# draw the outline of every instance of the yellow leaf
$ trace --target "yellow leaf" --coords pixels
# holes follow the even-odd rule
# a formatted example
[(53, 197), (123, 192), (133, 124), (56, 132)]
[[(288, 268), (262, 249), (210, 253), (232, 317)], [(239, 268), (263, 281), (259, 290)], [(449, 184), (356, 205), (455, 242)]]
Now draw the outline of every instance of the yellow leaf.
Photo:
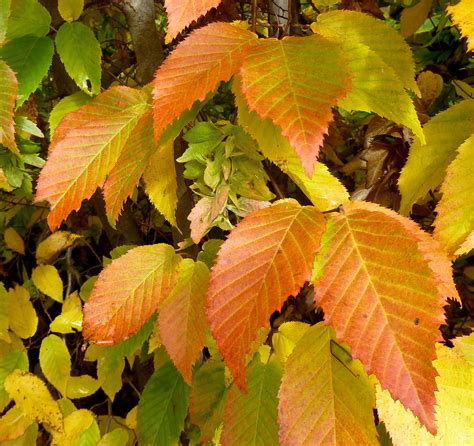
[(77, 292), (74, 292), (64, 300), (61, 314), (59, 315), (51, 322), (50, 327), (51, 331), (64, 334), (82, 330), (82, 321), (83, 317), (81, 300)]
[(84, 0), (58, 0), (58, 9), (60, 13), (62, 18), (66, 21), (70, 22), (78, 19), (82, 13), (84, 6)]
[(472, 250), (474, 250), (474, 232), (472, 232), (460, 246), (455, 253), (455, 256), (460, 256), (466, 254), (467, 254)]
[(175, 214), (177, 203), (177, 187), (174, 154), (174, 140), (170, 139), (162, 145), (151, 157), (148, 165), (143, 175), (145, 186), (145, 190), (152, 203), (171, 224), (176, 227), (176, 219)]
[(89, 396), (93, 394), (99, 389), (100, 385), (99, 381), (95, 379), (88, 375), (83, 375), (79, 376), (70, 376), (67, 381), (66, 393), (67, 397), (72, 399), (83, 398)]
[(38, 317), (34, 308), (31, 302), (29, 292), (24, 287), (17, 285), (14, 289), (10, 289), (7, 295), (9, 320), (10, 329), (23, 340), (31, 337), (36, 333), (38, 322)]
[(13, 190), (13, 188), (9, 183), (2, 168), (0, 166), (0, 189), (4, 190), (8, 192)]
[(52, 446), (74, 446), (84, 444), (97, 444), (100, 438), (100, 434), (94, 415), (91, 411), (84, 409), (80, 409), (69, 414), (64, 420), (64, 431), (62, 432), (53, 434)]
[(63, 302), (63, 284), (60, 276), (57, 270), (54, 266), (50, 265), (40, 265), (34, 269), (32, 273), (32, 280), (35, 286), (43, 293), (54, 300), (58, 302)]
[(0, 281), (0, 339), (9, 343), (11, 342), (10, 337), (9, 330), (8, 332), (9, 326), (9, 318), (8, 303), (8, 299), (7, 292), (3, 284)]
[(7, 413), (0, 418), (0, 444), (8, 440), (12, 440), (17, 438), (24, 434), (27, 429), (34, 421), (27, 415), (22, 412), (19, 408), (15, 406), (6, 412)]
[(273, 335), (272, 340), (272, 344), (276, 355), (282, 364), (284, 364), (292, 352), (299, 339), (304, 335), (310, 326), (308, 324), (301, 322), (294, 321), (292, 322), (285, 322), (278, 328), (278, 332)]
[(8, 376), (5, 382), (5, 388), (22, 412), (39, 422), (49, 425), (52, 429), (58, 432), (63, 432), (63, 416), (56, 401), (52, 397), (44, 382), (34, 375), (24, 371), (16, 370)]
[(463, 37), (467, 38), (468, 44), (468, 51), (474, 51), (474, 4), (473, 0), (462, 0), (457, 4), (452, 6), (448, 6), (447, 10), (452, 17), (454, 22), (457, 26), (461, 28), (461, 33)]
[(431, 9), (432, 3), (433, 0), (422, 0), (414, 6), (407, 8), (403, 9), (400, 19), (400, 31), (402, 36), (406, 38), (410, 36), (415, 33), (418, 29), (424, 23), (428, 16)]
[(5, 389), (4, 384), (6, 379), (14, 370), (19, 369), (24, 370), (28, 370), (28, 358), (26, 352), (16, 351), (11, 351), (0, 357), (0, 412), (10, 403), (11, 399), (9, 394)]
[(25, 247), (24, 242), (22, 238), (14, 228), (10, 227), (5, 230), (4, 234), (4, 238), (6, 246), (10, 249), (22, 255), (26, 254), (25, 253)]
[(71, 247), (77, 239), (81, 238), (82, 236), (65, 231), (56, 231), (47, 238), (38, 244), (36, 252), (37, 264), (44, 264), (53, 263), (61, 251)]
[(125, 423), (128, 428), (132, 430), (136, 430), (137, 424), (137, 417), (138, 405), (131, 409), (126, 416)]

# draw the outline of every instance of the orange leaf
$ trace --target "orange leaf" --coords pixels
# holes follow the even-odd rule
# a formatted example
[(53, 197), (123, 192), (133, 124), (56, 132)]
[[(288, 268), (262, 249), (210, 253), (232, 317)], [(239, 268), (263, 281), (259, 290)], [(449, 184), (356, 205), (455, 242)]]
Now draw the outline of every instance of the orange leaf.
[(325, 222), (323, 215), (315, 208), (310, 206), (302, 207), (294, 200), (284, 200), (276, 203), (270, 207), (256, 211), (248, 215), (232, 232), (221, 248), (215, 264), (212, 269), (208, 293), (208, 305), (207, 312), (213, 335), (228, 367), (233, 373), (235, 382), (242, 388), (246, 388), (245, 377), (245, 358), (260, 328), (269, 326), (269, 317), (274, 311), (280, 309), (285, 300), (291, 295), (296, 295), (304, 284), (310, 278), (312, 262), (319, 245)]
[(48, 224), (53, 231), (71, 211), (79, 209), (83, 199), (90, 198), (98, 187), (102, 186), (107, 175), (118, 159), (121, 151), (136, 124), (146, 109), (146, 97), (144, 93), (127, 87), (114, 87), (97, 97), (88, 105), (84, 106), (77, 111), (67, 115), (56, 129), (47, 162), (42, 170), (38, 179), (36, 201), (48, 200), (51, 205), (51, 210), (48, 216)]
[(175, 286), (170, 295), (159, 308), (158, 322), (160, 333), (160, 339), (176, 367), (187, 383), (191, 385), (192, 367), (197, 359), (199, 353), (204, 346), (207, 327), (205, 312), (205, 297), (207, 290), (209, 272), (207, 266), (201, 262), (194, 263), (191, 259), (184, 259), (181, 263), (180, 272)]
[(154, 103), (155, 139), (158, 141), (166, 127), (186, 109), (190, 109), (195, 101), (203, 101), (207, 94), (215, 90), (220, 82), (229, 80), (239, 69), (244, 51), (257, 38), (254, 34), (230, 24), (217, 22), (210, 24), (191, 33), (170, 55), (161, 66), (157, 72), (154, 82)]
[(201, 16), (205, 15), (209, 10), (218, 6), (221, 2), (221, 0), (183, 0), (179, 1), (173, 0), (165, 0), (165, 6), (168, 16), (168, 23), (167, 38), (171, 40), (177, 36), (180, 32), (194, 21), (198, 20)]
[(242, 79), (242, 89), (252, 111), (256, 111), (262, 119), (269, 118), (281, 128), (283, 135), (287, 137), (301, 159), (307, 176), (311, 176), (324, 137), (333, 118), (331, 108), (348, 93), (351, 87), (350, 77), (344, 57), (338, 44), (330, 41), (319, 35), (315, 35), (308, 37), (287, 37), (282, 40), (270, 39), (261, 40), (250, 48), (244, 60), (241, 71)]
[(171, 245), (159, 244), (132, 249), (114, 261), (102, 271), (84, 307), (83, 337), (99, 344), (109, 345), (117, 343), (135, 333), (145, 324), (156, 311), (161, 301), (166, 298), (176, 282), (181, 257), (176, 255)]
[(435, 370), (431, 364), (436, 355), (435, 348), (439, 326), (443, 321), (443, 301), (438, 290), (438, 282), (447, 287), (439, 277), (439, 253), (428, 253), (436, 244), (430, 245), (418, 227), (396, 213), (382, 208), (374, 204), (354, 202), (343, 206), (343, 213), (329, 219), (327, 232), (323, 238), (321, 254), (317, 256), (315, 264), (316, 275), (315, 294), (317, 303), (324, 309), (327, 322), (335, 328), (338, 339), (349, 342), (354, 357), (361, 360), (369, 373), (374, 373), (393, 396), (414, 412), (431, 431), (435, 431), (434, 416)]
[(18, 149), (15, 142), (15, 133), (13, 119), (18, 82), (14, 73), (6, 63), (2, 60), (0, 60), (0, 144), (2, 144), (15, 153), (19, 153)]

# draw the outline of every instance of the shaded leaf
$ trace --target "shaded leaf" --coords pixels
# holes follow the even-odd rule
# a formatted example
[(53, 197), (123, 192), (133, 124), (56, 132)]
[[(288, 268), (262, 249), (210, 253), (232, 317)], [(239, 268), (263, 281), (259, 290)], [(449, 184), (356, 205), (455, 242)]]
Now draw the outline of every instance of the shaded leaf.
[(400, 19), (400, 32), (402, 36), (406, 38), (410, 36), (416, 32), (425, 21), (428, 17), (432, 6), (433, 0), (421, 0), (416, 4), (408, 8), (404, 8), (401, 14)]
[(327, 322), (335, 328), (338, 338), (349, 343), (354, 357), (362, 361), (368, 373), (374, 373), (391, 394), (414, 412), (431, 431), (435, 431), (434, 412), (435, 371), (430, 362), (435, 358), (434, 344), (438, 336), (438, 328), (444, 319), (442, 307), (444, 302), (438, 290), (438, 283), (443, 283), (438, 277), (438, 271), (429, 268), (438, 254), (434, 253), (430, 259), (427, 252), (435, 246), (423, 245), (421, 231), (416, 225), (408, 226), (408, 220), (391, 211), (369, 203), (355, 202), (344, 206), (343, 213), (330, 217), (321, 252), (315, 259), (315, 301), (325, 312)]
[(187, 383), (191, 385), (192, 367), (197, 359), (200, 352), (204, 345), (207, 328), (205, 309), (205, 298), (207, 290), (209, 272), (207, 266), (201, 262), (195, 262), (190, 259), (183, 259), (180, 265), (180, 269), (176, 284), (168, 297), (160, 306), (158, 320), (161, 341), (173, 362)]
[(8, 445), (7, 441), (16, 439), (25, 433), (27, 429), (34, 421), (29, 417), (22, 412), (19, 408), (15, 406), (7, 411), (0, 419), (0, 441), (4, 444)]
[(242, 90), (252, 111), (256, 111), (262, 119), (269, 118), (280, 127), (283, 135), (287, 137), (301, 159), (303, 167), (308, 176), (312, 174), (318, 153), (329, 124), (332, 119), (332, 107), (350, 91), (350, 75), (346, 68), (346, 62), (338, 45), (318, 35), (304, 38), (296, 37), (287, 37), (282, 40), (269, 39), (260, 40), (249, 49), (241, 67)]
[(22, 255), (25, 255), (25, 245), (23, 239), (13, 227), (8, 227), (4, 232), (3, 236), (4, 236), (5, 245), (10, 249)]
[(136, 332), (145, 324), (156, 311), (161, 301), (166, 298), (176, 282), (181, 257), (176, 254), (171, 246), (163, 244), (144, 246), (132, 249), (126, 254), (115, 260), (102, 271), (84, 308), (83, 337), (97, 343), (106, 345), (115, 344)]
[(36, 332), (38, 324), (38, 317), (34, 308), (30, 300), (30, 295), (27, 289), (21, 286), (17, 285), (14, 289), (10, 289), (7, 296), (10, 329), (18, 336), (23, 339), (31, 338)]
[(97, 97), (88, 105), (66, 116), (56, 130), (54, 139), (50, 147), (49, 157), (38, 179), (36, 201), (47, 200), (51, 203), (51, 210), (48, 216), (48, 223), (51, 229), (55, 229), (70, 212), (79, 208), (83, 199), (90, 198), (97, 188), (102, 185), (107, 175), (118, 159), (121, 151), (133, 129), (146, 109), (146, 96), (139, 91), (124, 87), (113, 87)]
[(272, 342), (273, 348), (277, 357), (282, 364), (284, 364), (293, 351), (298, 342), (305, 334), (310, 327), (308, 324), (296, 321), (284, 322), (278, 329), (278, 332), (274, 333), (272, 337)]
[(62, 339), (55, 335), (50, 335), (43, 339), (40, 349), (39, 358), (41, 369), (44, 375), (49, 382), (64, 396), (66, 395), (67, 384), (71, 371), (71, 361), (69, 352), (67, 347)]
[(213, 335), (228, 367), (230, 368), (236, 382), (241, 388), (245, 388), (245, 358), (260, 328), (269, 326), (269, 317), (275, 310), (279, 310), (286, 299), (291, 295), (296, 295), (305, 282), (310, 278), (312, 261), (317, 250), (325, 224), (323, 216), (315, 207), (302, 207), (292, 199), (279, 202), (268, 208), (255, 211), (241, 221), (223, 244), (211, 273), (208, 295), (207, 315), (210, 322)]
[(11, 0), (10, 12), (8, 22), (8, 26), (6, 30), (6, 40), (12, 40), (27, 35), (31, 35), (41, 37), (45, 36), (49, 31), (51, 20), (51, 16), (45, 7), (37, 0)]
[(32, 273), (31, 278), (35, 286), (43, 293), (54, 300), (58, 302), (63, 302), (63, 284), (60, 276), (57, 270), (54, 266), (50, 265), (41, 265), (33, 269)]
[(3, 60), (0, 60), (0, 143), (8, 148), (15, 153), (19, 153), (15, 140), (14, 120), (13, 120), (16, 97), (18, 87), (18, 83), (15, 74)]
[(78, 19), (82, 13), (84, 6), (84, 0), (58, 0), (58, 10), (60, 13), (62, 18), (66, 21), (73, 21)]
[(8, 301), (8, 297), (7, 292), (3, 284), (0, 281), (0, 340), (7, 341), (5, 342), (10, 342), (10, 338), (8, 330), (9, 328), (9, 318)]
[(419, 199), (424, 197), (431, 190), (435, 190), (443, 180), (447, 168), (456, 155), (456, 150), (474, 131), (474, 100), (465, 100), (438, 114), (425, 125), (424, 130), (426, 141), (425, 146), (417, 139), (411, 147), (407, 161), (401, 172), (398, 183), (402, 197), (400, 208), (400, 213), (405, 215), (409, 213), (413, 204)]
[(359, 362), (353, 361), (350, 355), (343, 347), (336, 343), (333, 330), (321, 322), (309, 328), (296, 344), (293, 352), (287, 360), (279, 393), (278, 419), (280, 427), (279, 437), (281, 445), (301, 445), (328, 444), (334, 445), (351, 444), (378, 445), (377, 436), (373, 416), (373, 409), (375, 405), (375, 396), (373, 387)]
[(244, 50), (255, 41), (256, 35), (227, 23), (212, 23), (193, 32), (182, 42), (176, 48), (158, 69), (153, 85), (155, 132), (155, 139), (159, 139), (166, 127), (186, 109), (190, 109), (195, 101), (203, 101), (209, 93), (215, 90), (221, 81), (229, 80), (239, 69)]
[(169, 446), (177, 444), (179, 437), (184, 426), (184, 421), (187, 411), (189, 392), (189, 387), (184, 381), (181, 375), (176, 369), (170, 361), (168, 361), (158, 369), (154, 373), (147, 383), (140, 399), (137, 416), (137, 432), (139, 443), (152, 446)]
[(122, 428), (117, 428), (112, 431), (105, 434), (100, 440), (97, 444), (97, 446), (126, 446), (129, 441), (129, 435), (126, 429)]
[(67, 231), (56, 231), (38, 244), (36, 250), (36, 259), (38, 264), (44, 264), (53, 263), (62, 251), (72, 246), (81, 236)]
[(17, 369), (27, 371), (29, 366), (27, 353), (19, 351), (11, 351), (4, 354), (0, 357), (0, 410), (4, 410), (6, 406), (10, 403), (11, 399), (11, 395), (9, 395), (8, 389), (5, 388), (5, 382), (8, 376)]

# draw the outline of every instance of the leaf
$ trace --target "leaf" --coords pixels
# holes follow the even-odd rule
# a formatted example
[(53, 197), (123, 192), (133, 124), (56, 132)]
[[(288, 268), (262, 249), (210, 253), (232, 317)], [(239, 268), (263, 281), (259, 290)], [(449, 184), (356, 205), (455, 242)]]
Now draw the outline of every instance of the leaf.
[(224, 410), (224, 404), (227, 391), (225, 384), (225, 367), (222, 361), (212, 359), (205, 362), (193, 375), (189, 407), (189, 411), (191, 420), (201, 431), (200, 442), (205, 443), (211, 441), (216, 430), (222, 422)]
[(224, 415), (224, 425), (221, 438), (223, 446), (234, 445), (244, 445), (248, 446), (257, 445), (278, 445), (277, 405), (278, 405), (277, 395), (282, 373), (280, 363), (271, 360), (267, 364), (263, 364), (260, 359), (260, 355), (257, 354), (249, 365), (247, 374), (248, 392), (243, 394), (235, 384), (230, 388), (225, 402)]
[(155, 139), (159, 140), (164, 130), (186, 109), (190, 109), (195, 101), (203, 101), (209, 93), (215, 90), (221, 81), (227, 81), (238, 71), (244, 52), (248, 46), (255, 42), (256, 38), (254, 34), (230, 24), (217, 22), (210, 24), (193, 32), (182, 42), (176, 48), (158, 69), (153, 85), (155, 132)]
[(434, 222), (435, 230), (434, 234), (435, 238), (439, 240), (448, 253), (453, 254), (474, 230), (474, 202), (471, 197), (474, 191), (474, 181), (472, 175), (472, 161), (474, 158), (474, 134), (459, 147), (457, 156), (448, 167), (446, 177), (441, 187), (441, 191), (443, 195), (436, 208), (437, 215)]
[(74, 411), (64, 418), (64, 432), (57, 433), (55, 436), (53, 432), (53, 439), (52, 446), (96, 446), (100, 438), (100, 432), (97, 423), (94, 418), (94, 414), (90, 411), (85, 409), (80, 409)]
[(447, 7), (447, 11), (452, 17), (453, 21), (455, 25), (461, 28), (461, 33), (463, 37), (467, 38), (467, 47), (468, 51), (474, 51), (474, 17), (472, 9), (472, 0), (462, 0), (455, 5), (451, 5)]
[(281, 128), (282, 134), (286, 137), (301, 159), (306, 175), (311, 176), (324, 136), (332, 119), (332, 107), (350, 91), (350, 75), (346, 68), (346, 61), (338, 45), (318, 35), (304, 38), (296, 37), (287, 37), (281, 40), (269, 39), (259, 41), (249, 48), (241, 68), (242, 90), (252, 111), (256, 111), (262, 119), (269, 118)]
[(149, 159), (149, 163), (144, 172), (143, 177), (145, 185), (145, 191), (151, 202), (166, 219), (169, 222), (176, 227), (176, 220), (175, 213), (177, 206), (177, 186), (175, 165), (174, 152), (174, 140), (171, 139), (157, 149)]
[[(95, 379), (88, 375), (82, 375), (80, 376), (70, 376), (67, 382), (66, 395), (69, 398), (74, 399), (87, 397), (94, 394), (98, 390), (100, 386), (99, 381)], [(96, 443), (93, 443), (95, 446)]]
[(278, 332), (274, 333), (272, 337), (272, 343), (275, 354), (281, 363), (284, 364), (293, 351), (298, 342), (305, 334), (310, 327), (308, 324), (296, 321), (284, 322), (278, 329)]
[(129, 442), (129, 434), (125, 428), (117, 428), (112, 431), (105, 434), (100, 440), (97, 444), (97, 446), (126, 446)]
[(165, 7), (167, 12), (168, 18), (167, 40), (172, 40), (185, 28), (205, 14), (211, 9), (217, 7), (221, 2), (221, 0), (186, 0), (179, 2), (171, 0), (165, 0)]
[(8, 376), (17, 369), (22, 370), (28, 370), (28, 357), (26, 352), (15, 351), (11, 351), (2, 355), (0, 358), (0, 409), (3, 411), (10, 402), (11, 398), (5, 387), (5, 382)]
[(84, 92), (80, 91), (75, 93), (60, 100), (54, 107), (51, 111), (49, 118), (50, 130), (51, 139), (53, 139), (55, 130), (64, 117), (68, 114), (91, 102), (92, 98)]
[(84, 0), (58, 0), (58, 9), (63, 19), (68, 22), (76, 20), (80, 17), (83, 11), (84, 5)]
[(8, 344), (10, 341), (10, 336), (8, 331), (9, 325), (8, 297), (7, 292), (3, 284), (0, 281), (0, 340), (6, 341)]
[(147, 383), (144, 389), (138, 405), (137, 422), (137, 430), (138, 440), (140, 444), (155, 446), (165, 446), (178, 444), (177, 443), (184, 426), (184, 421), (187, 411), (189, 392), (189, 388), (178, 371), (176, 370), (171, 361), (168, 361), (157, 370), (156, 370)]
[(460, 256), (466, 254), (467, 254), (472, 250), (474, 250), (474, 232), (472, 232), (461, 245), (454, 254), (456, 256)]
[(245, 388), (245, 356), (250, 350), (260, 328), (269, 326), (269, 317), (275, 310), (279, 310), (286, 299), (291, 295), (296, 296), (302, 286), (311, 277), (311, 265), (315, 254), (319, 248), (320, 238), (325, 226), (324, 217), (315, 207), (301, 207), (294, 199), (279, 202), (268, 208), (255, 211), (241, 221), (223, 244), (211, 273), (208, 294), (207, 313), (213, 335), (221, 352), (239, 387)]
[(36, 333), (38, 324), (38, 317), (34, 308), (30, 300), (30, 296), (28, 290), (21, 286), (17, 285), (14, 289), (10, 289), (7, 296), (10, 329), (18, 336), (23, 339), (31, 338)]
[(11, 0), (0, 0), (0, 46), (4, 43), (6, 35), (8, 23), (8, 21), (11, 11)]
[(410, 212), (412, 205), (422, 198), (431, 190), (435, 190), (443, 180), (446, 169), (456, 156), (456, 150), (474, 131), (474, 100), (466, 100), (452, 106), (434, 117), (425, 125), (424, 130), (427, 145), (424, 145), (417, 139), (411, 147), (407, 161), (401, 172), (398, 183), (402, 198), (400, 209), (401, 214), (406, 215)]
[(155, 143), (153, 137), (153, 124), (151, 111), (146, 111), (140, 119), (124, 146), (116, 163), (110, 172), (104, 184), (104, 198), (106, 205), (106, 212), (110, 223), (114, 227), (121, 211), (124, 203), (132, 194), (146, 168), (151, 155), (156, 151)]
[(16, 74), (18, 83), (17, 98), (17, 104), (18, 106), (28, 99), (31, 93), (35, 91), (44, 77), (47, 73), (51, 64), (54, 51), (54, 45), (51, 39), (47, 37), (38, 37), (29, 35), (9, 41), (0, 49), (0, 56)]
[(77, 292), (74, 292), (64, 300), (61, 313), (52, 321), (49, 327), (51, 331), (64, 334), (71, 333), (82, 330), (82, 309), (81, 300)]
[(57, 270), (54, 266), (50, 265), (41, 265), (33, 269), (31, 278), (35, 286), (43, 293), (49, 297), (58, 302), (63, 302), (63, 284), (60, 276)]
[(47, 200), (51, 203), (51, 210), (48, 216), (48, 223), (51, 229), (55, 229), (70, 212), (79, 208), (83, 199), (91, 198), (97, 187), (102, 186), (106, 177), (118, 159), (121, 151), (130, 135), (146, 108), (146, 96), (139, 91), (124, 87), (112, 87), (89, 104), (66, 116), (56, 130), (54, 139), (50, 147), (49, 157), (38, 178), (36, 201)]
[(50, 335), (42, 340), (39, 354), (39, 358), (41, 369), (44, 375), (49, 382), (64, 396), (66, 395), (67, 384), (71, 371), (71, 361), (69, 352), (67, 347), (59, 337), (55, 335)]
[(287, 360), (279, 393), (278, 419), (280, 427), (279, 437), (281, 445), (348, 444), (378, 445), (377, 436), (373, 416), (373, 409), (375, 405), (374, 390), (360, 363), (352, 360), (351, 356), (343, 347), (336, 343), (333, 330), (322, 323), (309, 328), (296, 344), (293, 352)]
[(326, 36), (332, 35), (336, 38), (342, 38), (366, 45), (381, 58), (383, 62), (388, 65), (393, 69), (405, 88), (414, 91), (418, 96), (419, 90), (415, 80), (415, 67), (410, 48), (401, 36), (391, 27), (379, 20), (366, 14), (353, 11), (333, 11), (319, 15), (317, 24), (324, 28)]
[(62, 24), (57, 33), (55, 40), (57, 51), (64, 66), (67, 72), (76, 83), (80, 89), (89, 94), (99, 94), (101, 85), (101, 47), (92, 30), (87, 26), (79, 22), (67, 23)]
[(433, 0), (421, 0), (416, 4), (408, 8), (404, 8), (401, 14), (400, 19), (400, 32), (402, 36), (406, 38), (414, 34), (423, 24), (428, 17), (429, 14), (432, 7)]
[(45, 264), (54, 263), (60, 252), (73, 246), (76, 241), (81, 238), (81, 236), (67, 231), (56, 231), (38, 244), (36, 251), (36, 259), (38, 264)]
[(323, 211), (333, 209), (349, 200), (349, 195), (345, 187), (329, 171), (326, 166), (318, 162), (316, 163), (312, 177), (308, 178), (305, 173), (300, 160), (290, 145), (288, 140), (282, 136), (280, 132), (270, 119), (260, 120), (255, 112), (250, 112), (237, 83), (234, 81), (233, 89), (236, 99), (236, 104), (238, 108), (238, 118), (239, 124), (258, 142), (261, 152), (291, 178), (316, 207)]
[(43, 381), (36, 376), (26, 371), (17, 370), (8, 376), (5, 382), (5, 387), (7, 391), (14, 400), (16, 404), (25, 414), (39, 422), (46, 424), (56, 431), (63, 432), (63, 417), (57, 403), (52, 397)]
[(438, 337), (438, 326), (443, 323), (443, 297), (438, 290), (438, 283), (444, 290), (448, 279), (440, 278), (436, 260), (442, 256), (436, 252), (430, 253), (436, 246), (427, 243), (421, 230), (407, 219), (374, 204), (356, 202), (345, 205), (342, 213), (330, 218), (328, 229), (323, 239), (321, 254), (315, 258), (315, 301), (324, 309), (326, 322), (334, 327), (338, 338), (349, 343), (354, 357), (362, 361), (368, 373), (374, 373), (391, 394), (414, 412), (431, 431), (435, 431), (434, 412), (435, 371), (430, 362), (435, 358), (434, 344)]
[(163, 244), (144, 246), (133, 249), (126, 254), (115, 260), (102, 271), (84, 308), (84, 317), (83, 334), (84, 338), (100, 344), (108, 345), (117, 343), (139, 330), (156, 311), (161, 301), (167, 297), (176, 282), (181, 258), (176, 254), (171, 246)]
[(41, 37), (45, 36), (49, 31), (51, 20), (51, 16), (45, 7), (40, 4), (38, 0), (11, 0), (10, 12), (8, 22), (8, 26), (6, 30), (6, 40), (9, 41), (27, 35), (31, 35)]
[(187, 383), (191, 385), (192, 368), (197, 359), (200, 352), (204, 346), (207, 327), (205, 311), (205, 300), (207, 289), (209, 272), (207, 266), (201, 262), (195, 262), (190, 259), (183, 259), (180, 265), (180, 269), (176, 284), (169, 296), (160, 306), (158, 320), (161, 341), (173, 362)]
[(19, 153), (15, 140), (14, 118), (14, 112), (18, 83), (15, 74), (3, 60), (0, 60), (0, 143), (8, 148), (15, 153)]
[(27, 429), (34, 421), (22, 412), (19, 408), (15, 406), (7, 411), (0, 419), (0, 441), (4, 444), (8, 445), (7, 441), (16, 439), (24, 434)]
[(4, 237), (5, 245), (10, 249), (22, 255), (25, 255), (25, 245), (23, 239), (13, 227), (8, 227), (4, 232)]

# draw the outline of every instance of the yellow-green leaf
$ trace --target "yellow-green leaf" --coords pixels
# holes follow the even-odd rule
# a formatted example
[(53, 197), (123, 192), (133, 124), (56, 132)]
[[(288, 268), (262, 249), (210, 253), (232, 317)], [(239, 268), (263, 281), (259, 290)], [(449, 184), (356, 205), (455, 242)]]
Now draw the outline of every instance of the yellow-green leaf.
[(293, 351), (296, 345), (310, 327), (308, 324), (301, 322), (293, 321), (284, 323), (278, 328), (278, 332), (272, 336), (272, 344), (276, 355), (282, 364), (284, 364)]
[(65, 231), (56, 231), (38, 244), (36, 251), (36, 259), (38, 264), (44, 264), (53, 263), (61, 251), (65, 250), (73, 245), (77, 239), (81, 238), (82, 236)]
[(82, 13), (84, 6), (84, 0), (58, 0), (58, 9), (62, 17), (66, 21), (72, 21), (78, 19)]
[(55, 335), (50, 335), (43, 340), (40, 349), (40, 353), (39, 357), (40, 365), (44, 375), (47, 379), (62, 395), (66, 396), (66, 390), (67, 384), (71, 371), (71, 361), (69, 351), (62, 339)]
[(447, 169), (446, 177), (441, 187), (442, 197), (436, 208), (437, 215), (434, 222), (435, 230), (434, 235), (449, 253), (453, 254), (474, 230), (474, 178), (472, 174), (472, 169), (474, 158), (474, 134), (460, 146), (456, 157)]
[(97, 446), (126, 446), (129, 441), (129, 435), (127, 430), (123, 428), (118, 428), (104, 435), (97, 444)]
[(4, 234), (4, 238), (6, 246), (10, 249), (22, 255), (26, 254), (25, 253), (25, 245), (23, 239), (14, 228), (10, 227), (5, 230)]
[(100, 382), (88, 375), (82, 375), (80, 376), (70, 376), (67, 381), (66, 394), (67, 397), (72, 399), (83, 398), (89, 396), (93, 394), (98, 390), (100, 386)]
[(442, 183), (447, 168), (456, 155), (456, 150), (474, 131), (474, 100), (465, 100), (440, 113), (430, 120), (423, 128), (427, 144), (423, 144), (417, 139), (411, 147), (407, 161), (401, 172), (398, 184), (402, 197), (400, 208), (400, 213), (406, 215), (410, 212), (412, 205), (425, 196), (430, 190), (434, 190)]
[(0, 443), (3, 445), (6, 441), (15, 439), (23, 435), (27, 429), (34, 421), (27, 415), (22, 412), (18, 407), (14, 406), (14, 407), (7, 411), (0, 419)]
[(14, 289), (10, 289), (7, 295), (10, 329), (22, 339), (26, 339), (32, 337), (36, 332), (38, 324), (38, 317), (34, 308), (30, 300), (30, 295), (27, 289), (21, 286), (17, 285)]
[(62, 280), (57, 270), (54, 266), (50, 265), (41, 265), (33, 269), (31, 278), (35, 286), (44, 294), (49, 297), (58, 302), (63, 302), (63, 285)]
[(19, 370), (16, 370), (8, 376), (5, 382), (5, 388), (20, 409), (30, 417), (41, 423), (47, 424), (56, 431), (63, 432), (63, 416), (56, 401), (52, 397), (44, 382), (36, 376), (28, 372)]
[(6, 390), (4, 384), (6, 379), (13, 371), (17, 369), (24, 370), (28, 370), (28, 358), (26, 352), (15, 351), (11, 351), (0, 356), (0, 410), (2, 410), (7, 406), (11, 399), (10, 396)]
[(64, 334), (71, 333), (82, 330), (82, 306), (80, 298), (77, 292), (74, 292), (64, 300), (61, 313), (51, 322), (50, 327), (51, 331)]

